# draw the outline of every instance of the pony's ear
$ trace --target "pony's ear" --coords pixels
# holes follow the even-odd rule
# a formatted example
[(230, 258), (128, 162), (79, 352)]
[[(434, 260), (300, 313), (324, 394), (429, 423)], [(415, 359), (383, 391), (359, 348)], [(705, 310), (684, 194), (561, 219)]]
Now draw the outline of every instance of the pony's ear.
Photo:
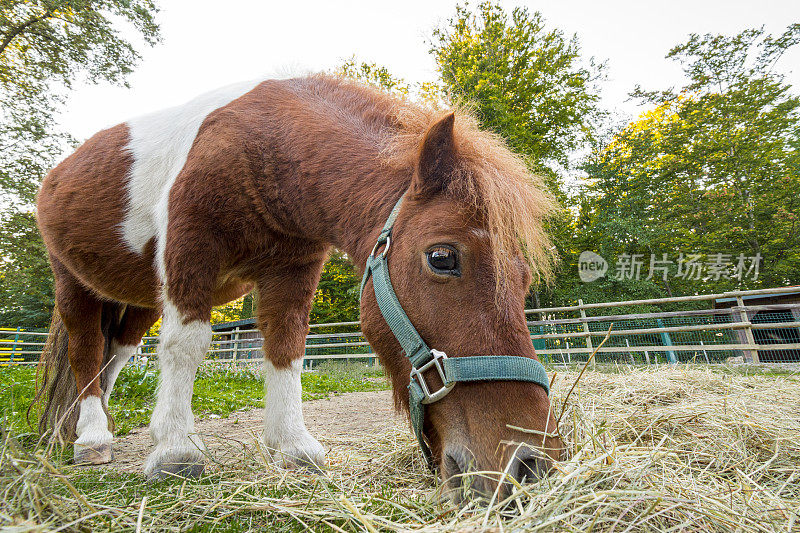
[(430, 127), (426, 134), (421, 147), (414, 186), (417, 193), (435, 193), (444, 190), (447, 186), (455, 169), (456, 153), (454, 134), (454, 127), (455, 117), (454, 113), (450, 113)]

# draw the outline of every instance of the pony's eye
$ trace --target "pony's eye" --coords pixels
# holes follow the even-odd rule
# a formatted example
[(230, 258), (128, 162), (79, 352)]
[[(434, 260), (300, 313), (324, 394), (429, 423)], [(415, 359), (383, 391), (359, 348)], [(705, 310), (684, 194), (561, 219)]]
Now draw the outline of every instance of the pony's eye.
[(459, 275), (459, 269), (458, 254), (456, 250), (450, 246), (438, 245), (429, 250), (427, 253), (428, 264), (435, 273), (449, 275)]

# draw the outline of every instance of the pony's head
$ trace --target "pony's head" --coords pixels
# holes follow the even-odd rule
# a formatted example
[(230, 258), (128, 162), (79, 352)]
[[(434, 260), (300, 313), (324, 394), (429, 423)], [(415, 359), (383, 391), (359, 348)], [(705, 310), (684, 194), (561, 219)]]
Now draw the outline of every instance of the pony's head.
[[(399, 137), (388, 151), (389, 164), (414, 169), (411, 183), (394, 225), (387, 255), (391, 282), (405, 312), (428, 346), (452, 357), (502, 355), (536, 358), (523, 310), (530, 283), (550, 279), (553, 260), (552, 246), (541, 224), (555, 207), (540, 180), (529, 174), (524, 164), (493, 135), (480, 131), (471, 117), (451, 114), (435, 119), (420, 113), (398, 118), (408, 133)], [(487, 493), (497, 488), (497, 476), (469, 475), (476, 472), (503, 472), (518, 480), (536, 478), (549, 471), (562, 452), (548, 395), (541, 385), (518, 381), (479, 381), (458, 384), (442, 399), (425, 407), (424, 437), (432, 451), (434, 460), (447, 487), (459, 490), (467, 479), (478, 492)], [(372, 284), (368, 282), (362, 297), (362, 329), (380, 356), (393, 381), (397, 405), (408, 407), (409, 362), (378, 308)], [(430, 387), (438, 388), (443, 384), (434, 368), (424, 375)]]

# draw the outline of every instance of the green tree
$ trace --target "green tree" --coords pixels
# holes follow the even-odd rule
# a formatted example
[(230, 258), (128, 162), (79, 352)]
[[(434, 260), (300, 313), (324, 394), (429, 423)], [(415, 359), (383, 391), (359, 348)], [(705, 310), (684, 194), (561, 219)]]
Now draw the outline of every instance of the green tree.
[(159, 29), (154, 19), (157, 8), (152, 0), (0, 0), (0, 191), (0, 232), (3, 236), (0, 246), (0, 312), (5, 320), (23, 316), (26, 324), (47, 325), (46, 314), (42, 315), (42, 305), (52, 308), (52, 284), (42, 243), (35, 228), (32, 206), (39, 183), (59, 155), (73, 142), (70, 136), (57, 128), (56, 117), (73, 85), (78, 82), (125, 84), (126, 77), (139, 61), (138, 40), (153, 46), (159, 39)]
[[(689, 82), (679, 90), (645, 91), (638, 87), (633, 95), (657, 107), (620, 131), (613, 140), (593, 155), (586, 168), (592, 179), (586, 191), (578, 226), (585, 242), (603, 250), (611, 257), (621, 253), (643, 253), (649, 262), (650, 253), (667, 254), (676, 261), (680, 254), (700, 253), (705, 267), (716, 260), (721, 252), (731, 263), (722, 277), (706, 270), (699, 280), (670, 277), (668, 284), (650, 282), (651, 289), (677, 293), (781, 285), (800, 282), (800, 177), (797, 154), (800, 143), (800, 100), (774, 66), (787, 49), (800, 42), (800, 25), (794, 24), (776, 39), (760, 30), (748, 30), (731, 37), (720, 35), (691, 36), (687, 42), (672, 49), (667, 57), (680, 61)], [(759, 277), (734, 275), (738, 255), (763, 257)]]
[(6, 215), (0, 234), (0, 249), (4, 253), (0, 265), (0, 325), (30, 328), (39, 328), (48, 326), (54, 298), (52, 277), (47, 260), (47, 254), (31, 212), (11, 212)]
[(516, 152), (528, 156), (537, 167), (555, 169), (558, 165), (569, 166), (570, 153), (584, 146), (591, 136), (593, 120), (601, 116), (598, 105), (599, 97), (595, 83), (602, 76), (602, 68), (589, 59), (585, 65), (581, 58), (577, 37), (568, 38), (559, 29), (548, 29), (541, 13), (517, 7), (507, 14), (499, 5), (483, 1), (473, 12), (466, 6), (456, 6), (456, 16), (433, 32), (430, 50), (436, 60), (442, 83), (453, 101), (474, 107), (483, 125), (501, 135)]
[(373, 63), (362, 62), (353, 56), (333, 72), (337, 74), (371, 85), (396, 96), (403, 98), (411, 99), (438, 109), (443, 103), (444, 95), (439, 83), (430, 81), (424, 82), (410, 83), (403, 79), (393, 75), (387, 67)]
[(0, 120), (0, 183), (8, 201), (27, 203), (32, 201), (39, 182), (63, 148), (68, 135), (56, 133), (55, 114), (63, 104), (66, 95), (76, 81), (126, 83), (125, 79), (140, 58), (134, 43), (121, 32), (132, 28), (146, 44), (153, 45), (159, 38), (158, 27), (153, 18), (156, 8), (152, 0), (1, 0), (0, 5)]
[(312, 323), (354, 321), (359, 319), (359, 296), (360, 278), (347, 255), (334, 249), (325, 265), (315, 294), (311, 316)]

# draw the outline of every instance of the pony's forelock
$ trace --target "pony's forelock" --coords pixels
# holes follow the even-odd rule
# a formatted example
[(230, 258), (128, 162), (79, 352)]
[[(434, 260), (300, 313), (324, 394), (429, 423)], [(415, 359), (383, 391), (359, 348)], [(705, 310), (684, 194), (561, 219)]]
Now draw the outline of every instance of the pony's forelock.
[[(457, 109), (454, 129), (458, 163), (445, 194), (450, 194), (456, 200), (464, 203), (481, 214), (492, 240), (492, 253), (498, 287), (502, 286), (516, 256), (515, 252), (521, 248), (532, 272), (535, 283), (549, 283), (553, 279), (556, 254), (544, 226), (547, 219), (555, 213), (557, 206), (541, 177), (530, 172), (521, 158), (512, 152), (499, 136), (480, 129), (477, 121), (471, 113), (463, 109)], [(395, 110), (398, 132), (384, 151), (388, 164), (405, 168), (416, 164), (422, 140), (429, 128), (446, 115), (442, 111), (423, 107), (406, 101), (398, 101)]]

